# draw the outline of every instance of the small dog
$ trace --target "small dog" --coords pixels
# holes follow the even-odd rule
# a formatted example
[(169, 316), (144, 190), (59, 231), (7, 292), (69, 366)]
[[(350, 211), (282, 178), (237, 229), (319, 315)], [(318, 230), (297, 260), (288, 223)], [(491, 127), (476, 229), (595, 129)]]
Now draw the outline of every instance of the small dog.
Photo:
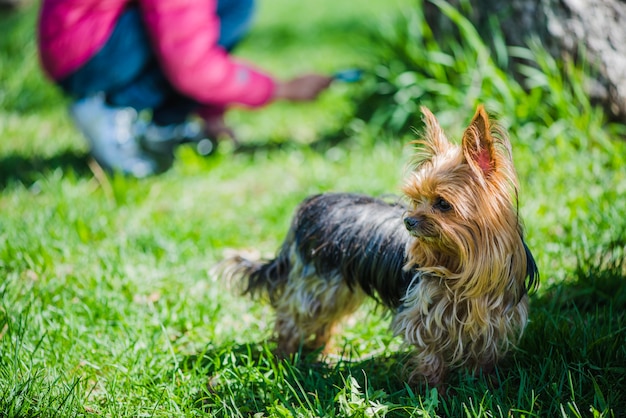
[(539, 274), (534, 258), (525, 243), (517, 206), (517, 180), (511, 154), (511, 145), (503, 128), (492, 122), (481, 105), (464, 133), (460, 147), (449, 142), (434, 115), (424, 106), (425, 135), (414, 143), (418, 145), (413, 167), (403, 188), (407, 206), (363, 195), (331, 193), (312, 196), (300, 203), (278, 255), (271, 261), (250, 260), (238, 255), (226, 260), (222, 266), (223, 275), (242, 281), (246, 293), (267, 295), (276, 313), (275, 331), (278, 339), (278, 351), (284, 355), (293, 354), (300, 349), (315, 350), (325, 346), (337, 321), (356, 310), (366, 296), (374, 297), (392, 311), (392, 330), (415, 348), (407, 362), (409, 383), (416, 384), (423, 380), (435, 388), (442, 385), (449, 370), (463, 368), (488, 373), (518, 340), (527, 322), (528, 292), (538, 284)]

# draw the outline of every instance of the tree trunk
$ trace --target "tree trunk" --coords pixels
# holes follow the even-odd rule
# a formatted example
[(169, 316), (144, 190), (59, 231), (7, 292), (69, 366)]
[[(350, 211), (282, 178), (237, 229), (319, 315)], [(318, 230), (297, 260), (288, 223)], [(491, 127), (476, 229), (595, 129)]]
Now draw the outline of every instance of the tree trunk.
[[(588, 93), (593, 101), (601, 103), (612, 116), (622, 121), (626, 121), (626, 0), (468, 0), (473, 9), (469, 18), (486, 40), (490, 39), (488, 20), (491, 16), (497, 17), (508, 45), (526, 46), (529, 37), (536, 37), (553, 57), (564, 59), (577, 59), (582, 45), (587, 61), (593, 66), (596, 73), (595, 80), (589, 84)], [(445, 23), (438, 9), (432, 3), (424, 2), (426, 15), (434, 31), (449, 29), (449, 23)], [(452, 5), (459, 6), (460, 0), (448, 0)]]
[(30, 0), (0, 0), (0, 12), (5, 11), (12, 11), (18, 8), (27, 4)]

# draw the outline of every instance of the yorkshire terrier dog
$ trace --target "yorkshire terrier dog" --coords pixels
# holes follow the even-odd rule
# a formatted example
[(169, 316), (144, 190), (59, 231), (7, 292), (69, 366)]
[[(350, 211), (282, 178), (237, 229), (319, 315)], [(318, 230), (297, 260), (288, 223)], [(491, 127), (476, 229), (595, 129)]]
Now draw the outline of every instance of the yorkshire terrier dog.
[(296, 212), (287, 236), (275, 258), (267, 261), (250, 260), (238, 255), (224, 261), (222, 267), (224, 276), (241, 280), (246, 293), (266, 295), (276, 312), (275, 330), (280, 354), (289, 355), (301, 350), (316, 350), (326, 345), (337, 321), (356, 310), (366, 296), (374, 297), (392, 311), (392, 331), (414, 347), (407, 363), (408, 379), (413, 385), (425, 380), (430, 386), (441, 387), (449, 370), (461, 368), (488, 373), (519, 339), (528, 319), (528, 291), (537, 285), (540, 276), (534, 259), (525, 243), (517, 205), (517, 180), (511, 154), (511, 147), (506, 131), (490, 119), (481, 105), (464, 133), (460, 146), (449, 142), (434, 115), (423, 107), (425, 130), (422, 140), (414, 141), (418, 149), (403, 190), (406, 205), (357, 194), (331, 193), (312, 196), (302, 202)]

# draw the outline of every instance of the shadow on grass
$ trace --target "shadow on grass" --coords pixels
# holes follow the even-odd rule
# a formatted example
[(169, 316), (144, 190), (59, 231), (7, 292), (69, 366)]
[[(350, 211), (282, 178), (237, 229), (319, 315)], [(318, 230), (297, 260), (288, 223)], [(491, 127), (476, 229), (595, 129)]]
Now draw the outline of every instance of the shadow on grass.
[(404, 384), (402, 366), (407, 352), (389, 353), (358, 361), (319, 362), (310, 356), (294, 363), (275, 359), (271, 352), (273, 345), (264, 343), (209, 348), (204, 354), (187, 358), (186, 368), (206, 373), (207, 385), (197, 400), (197, 407), (218, 416), (265, 414), (279, 414), (279, 410), (296, 415), (303, 410), (313, 411), (314, 415), (343, 415), (346, 407), (356, 413), (358, 409), (377, 405), (385, 408), (389, 416), (406, 416), (424, 410), (435, 415), (450, 416), (481, 415), (480, 411), (513, 411), (530, 416), (561, 416), (564, 409), (576, 416), (583, 416), (590, 410), (597, 416), (620, 416), (626, 408), (626, 247), (626, 240), (618, 239), (602, 248), (579, 255), (579, 262), (571, 281), (548, 288), (531, 298), (531, 319), (519, 347), (500, 363), (493, 376), (473, 376), (465, 372), (452, 373), (449, 383), (451, 396), (442, 398), (423, 388), (410, 388)]
[(573, 282), (565, 286), (555, 286), (549, 289), (542, 298), (552, 309), (567, 309), (576, 310), (582, 313), (591, 313), (609, 307), (622, 312), (626, 312), (626, 233), (622, 232), (610, 242), (598, 248), (582, 250), (577, 256), (578, 262), (574, 274)]
[(331, 132), (320, 135), (317, 139), (307, 144), (298, 143), (287, 140), (270, 140), (241, 143), (233, 152), (243, 154), (253, 154), (261, 152), (286, 151), (304, 148), (309, 148), (319, 153), (324, 153), (332, 148), (350, 140), (350, 138), (341, 130), (337, 132)]
[[(50, 157), (30, 156), (15, 154), (0, 156), (0, 190), (5, 188), (12, 184), (20, 184), (26, 187), (30, 187), (48, 173), (60, 170), (65, 174), (72, 173), (77, 177), (90, 177), (94, 175), (89, 166), (89, 154), (67, 151)], [(280, 150), (295, 150), (305, 146), (309, 146), (319, 152), (323, 152), (333, 146), (331, 142), (322, 140), (310, 145), (300, 145), (288, 142), (263, 142), (242, 145), (236, 149), (235, 153), (255, 154), (261, 152), (274, 152)]]
[[(382, 385), (394, 395), (405, 394), (404, 384), (396, 377), (402, 373), (402, 362), (406, 354), (398, 353), (356, 361), (344, 360), (333, 362), (318, 361), (316, 356), (312, 355), (294, 360), (280, 360), (272, 354), (273, 345), (265, 343), (252, 343), (218, 348), (210, 348), (201, 355), (188, 357), (184, 363), (188, 369), (203, 369), (207, 375), (207, 387), (196, 400), (197, 407), (213, 414), (221, 412), (226, 416), (246, 415), (266, 410), (278, 401), (284, 405), (291, 405), (293, 414), (297, 415), (296, 408), (320, 412), (331, 412), (338, 397), (345, 396), (350, 397), (351, 391), (346, 392), (346, 387), (352, 385), (352, 389), (365, 388), (372, 399), (377, 398), (367, 381), (368, 376), (376, 376), (377, 385)], [(228, 404), (236, 405), (236, 410), (229, 410)], [(358, 387), (349, 381), (352, 376)]]
[[(29, 187), (47, 173), (56, 171), (60, 169), (63, 173), (74, 173), (77, 177), (92, 176), (93, 174), (88, 165), (89, 155), (84, 153), (67, 150), (50, 157), (30, 156), (15, 153), (0, 156), (0, 190), (13, 183), (18, 183)], [(303, 147), (309, 147), (318, 152), (323, 153), (349, 138), (339, 133), (325, 134), (311, 144), (300, 144), (288, 141), (262, 141), (254, 143), (245, 143), (235, 149), (234, 153), (251, 154), (266, 152), (275, 152), (281, 150), (296, 150)], [(209, 156), (205, 158), (213, 158)]]
[(28, 187), (41, 178), (43, 173), (54, 171), (60, 169), (64, 173), (73, 172), (78, 176), (91, 176), (92, 173), (88, 165), (88, 155), (71, 151), (69, 150), (48, 158), (36, 156), (25, 156), (17, 154), (5, 155), (0, 158), (0, 189), (4, 189), (9, 185), (13, 183), (20, 183)]

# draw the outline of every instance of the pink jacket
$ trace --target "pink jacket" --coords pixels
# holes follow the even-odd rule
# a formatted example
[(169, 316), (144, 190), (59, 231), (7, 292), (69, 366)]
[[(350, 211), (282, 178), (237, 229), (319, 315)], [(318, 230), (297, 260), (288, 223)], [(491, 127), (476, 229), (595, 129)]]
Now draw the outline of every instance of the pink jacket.
[(40, 12), (38, 35), (40, 57), (43, 67), (53, 79), (60, 80), (79, 68), (105, 44), (118, 19), (130, 2), (138, 4), (161, 67), (173, 86), (181, 93), (209, 107), (225, 107), (232, 103), (256, 107), (270, 102), (275, 86), (273, 79), (268, 75), (232, 58), (217, 43), (219, 32), (219, 20), (215, 13), (217, 0), (44, 0)]

